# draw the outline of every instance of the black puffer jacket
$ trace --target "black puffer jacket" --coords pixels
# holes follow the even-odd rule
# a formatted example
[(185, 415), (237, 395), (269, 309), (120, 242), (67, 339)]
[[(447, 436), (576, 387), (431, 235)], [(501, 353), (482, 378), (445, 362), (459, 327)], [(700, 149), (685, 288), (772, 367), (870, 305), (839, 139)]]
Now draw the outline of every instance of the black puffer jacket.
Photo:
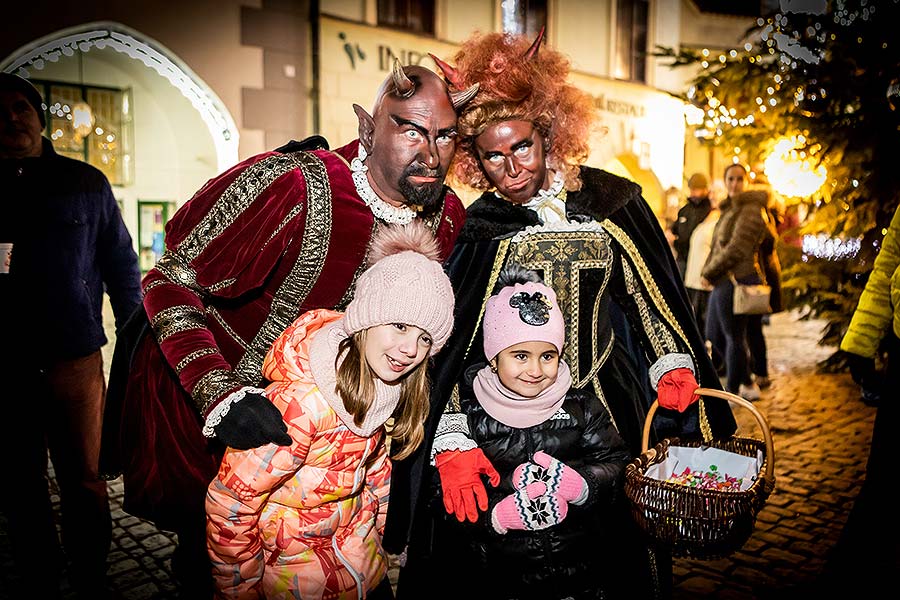
[[(488, 486), (489, 510), (480, 515), (479, 524), (460, 523), (445, 511), (440, 500), (435, 498), (433, 508), (446, 534), (436, 539), (456, 539), (459, 545), (454, 568), (467, 575), (467, 580), (487, 582), (490, 591), (476, 597), (491, 598), (583, 598), (587, 590), (599, 590), (613, 578), (620, 579), (621, 575), (610, 569), (613, 565), (609, 556), (616, 547), (618, 523), (624, 518), (622, 476), (630, 455), (612, 423), (609, 414), (596, 396), (585, 390), (570, 389), (560, 411), (541, 424), (523, 429), (513, 428), (497, 421), (486, 413), (471, 393), (471, 383), (482, 364), (468, 369), (461, 391), (461, 409), (467, 416), (471, 435), (501, 475), (501, 484), (495, 488)], [(506, 535), (499, 535), (491, 526), (490, 515), (496, 504), (514, 492), (511, 480), (516, 467), (529, 460), (540, 449), (576, 470), (589, 484), (588, 500), (581, 506), (569, 505), (568, 515), (561, 524), (539, 531), (510, 530)]]

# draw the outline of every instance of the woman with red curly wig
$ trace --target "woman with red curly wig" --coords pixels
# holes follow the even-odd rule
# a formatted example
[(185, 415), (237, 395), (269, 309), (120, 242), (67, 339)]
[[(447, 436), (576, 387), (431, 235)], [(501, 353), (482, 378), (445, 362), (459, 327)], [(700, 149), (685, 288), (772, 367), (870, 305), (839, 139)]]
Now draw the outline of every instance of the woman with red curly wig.
[[(527, 546), (510, 542), (504, 556), (488, 556), (478, 550), (488, 537), (497, 535), (490, 525), (491, 514), (504, 495), (484, 485), (484, 475), (496, 482), (496, 471), (469, 435), (470, 420), (458, 407), (482, 345), (481, 316), (501, 269), (514, 262), (538, 272), (556, 293), (566, 324), (565, 362), (570, 365), (574, 388), (591, 389), (607, 407), (632, 456), (640, 454), (642, 426), (650, 404), (657, 397), (662, 408), (654, 422), (654, 437), (701, 435), (696, 387), (721, 387), (692, 316), (690, 305), (667, 242), (637, 183), (585, 165), (596, 114), (590, 96), (567, 82), (570, 66), (565, 56), (520, 36), (496, 33), (474, 36), (464, 43), (450, 65), (433, 56), (453, 89), (479, 84), (479, 92), (458, 117), (459, 140), (451, 172), (459, 182), (484, 192), (467, 210), (467, 219), (447, 264), (457, 298), (455, 329), (444, 354), (435, 364), (426, 446), (415, 458), (396, 462), (385, 541), (388, 552), (406, 551), (407, 563), (399, 574), (399, 598), (457, 597), (471, 581), (503, 581), (491, 589), (490, 598), (664, 598), (671, 593), (671, 560), (665, 550), (649, 546), (631, 520), (621, 484), (613, 491), (620, 530), (596, 540), (580, 561), (547, 559), (537, 569)], [(731, 435), (736, 425), (726, 402), (704, 400), (708, 423), (716, 435)], [(572, 589), (554, 584), (548, 593), (547, 581), (582, 582)], [(558, 414), (560, 428), (582, 415)], [(569, 514), (592, 508), (570, 505)]]

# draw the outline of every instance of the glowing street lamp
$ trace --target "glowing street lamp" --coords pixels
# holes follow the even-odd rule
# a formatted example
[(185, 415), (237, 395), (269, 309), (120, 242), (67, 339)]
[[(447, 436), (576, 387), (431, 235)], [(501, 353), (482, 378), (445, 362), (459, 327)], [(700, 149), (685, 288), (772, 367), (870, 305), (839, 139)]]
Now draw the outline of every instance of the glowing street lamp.
[(795, 137), (789, 138), (783, 138), (778, 141), (769, 155), (764, 161), (764, 171), (774, 190), (785, 197), (808, 197), (815, 193), (824, 183), (827, 177), (827, 169), (822, 165), (814, 167), (812, 162), (805, 154), (798, 151), (804, 141)]

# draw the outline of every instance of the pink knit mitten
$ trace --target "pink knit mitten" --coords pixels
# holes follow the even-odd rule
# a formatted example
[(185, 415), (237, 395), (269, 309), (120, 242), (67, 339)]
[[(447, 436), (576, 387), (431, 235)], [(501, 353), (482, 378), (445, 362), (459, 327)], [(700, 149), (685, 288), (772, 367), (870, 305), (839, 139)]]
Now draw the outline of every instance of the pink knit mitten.
[(558, 495), (547, 493), (547, 486), (541, 482), (537, 482), (528, 485), (503, 499), (495, 507), (491, 514), (492, 525), (498, 533), (504, 534), (512, 529), (534, 531), (544, 529), (560, 523), (565, 519), (568, 509), (567, 503)]
[(587, 500), (589, 491), (586, 481), (577, 471), (542, 451), (538, 451), (533, 456), (533, 462), (544, 470), (544, 475), (537, 480), (546, 483), (549, 494), (557, 494), (566, 502), (577, 505), (583, 504)]

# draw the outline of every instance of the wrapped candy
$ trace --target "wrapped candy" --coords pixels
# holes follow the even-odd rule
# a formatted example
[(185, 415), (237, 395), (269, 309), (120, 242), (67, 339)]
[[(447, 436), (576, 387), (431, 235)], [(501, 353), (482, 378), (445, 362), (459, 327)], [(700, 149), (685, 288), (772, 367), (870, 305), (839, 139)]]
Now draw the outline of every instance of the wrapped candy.
[(675, 471), (664, 481), (701, 489), (725, 491), (740, 491), (743, 479), (731, 476), (726, 473), (719, 473), (717, 465), (710, 465), (706, 471), (698, 470), (693, 470), (689, 467), (685, 467), (683, 471), (679, 474)]

